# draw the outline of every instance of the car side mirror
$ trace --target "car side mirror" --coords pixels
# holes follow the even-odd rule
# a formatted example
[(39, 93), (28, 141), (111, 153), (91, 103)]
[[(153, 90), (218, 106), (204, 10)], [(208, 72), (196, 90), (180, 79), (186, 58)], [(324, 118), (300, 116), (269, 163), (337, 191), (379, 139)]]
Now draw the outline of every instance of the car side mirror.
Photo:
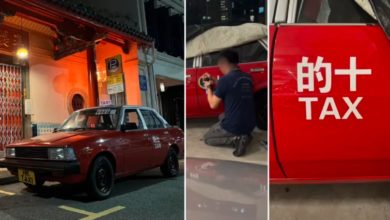
[(57, 133), (58, 132), (58, 128), (54, 128), (53, 131), (53, 133)]

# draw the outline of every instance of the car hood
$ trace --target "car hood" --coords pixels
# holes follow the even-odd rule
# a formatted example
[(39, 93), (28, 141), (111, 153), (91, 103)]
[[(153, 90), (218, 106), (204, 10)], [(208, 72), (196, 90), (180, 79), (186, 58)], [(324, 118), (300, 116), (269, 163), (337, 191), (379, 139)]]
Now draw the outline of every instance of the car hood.
[(74, 132), (62, 132), (52, 133), (35, 137), (19, 141), (12, 144), (10, 146), (39, 146), (46, 145), (44, 146), (56, 145), (58, 146), (70, 144), (84, 139), (94, 137), (100, 135), (104, 132), (108, 132), (106, 131), (76, 131)]

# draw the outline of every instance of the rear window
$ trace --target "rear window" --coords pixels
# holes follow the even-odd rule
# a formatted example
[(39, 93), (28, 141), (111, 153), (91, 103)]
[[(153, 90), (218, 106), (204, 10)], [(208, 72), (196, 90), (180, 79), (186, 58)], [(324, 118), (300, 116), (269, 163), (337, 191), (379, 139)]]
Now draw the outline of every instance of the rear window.
[(353, 0), (300, 0), (297, 8), (298, 12), (297, 23), (376, 23), (376, 20), (374, 19), (363, 9)]
[[(232, 48), (234, 50), (239, 53), (240, 63), (247, 63), (261, 61), (265, 61), (267, 58), (267, 51), (258, 41), (254, 41), (243, 45)], [(203, 67), (212, 66), (216, 66), (220, 52), (214, 52), (216, 53), (212, 53), (204, 55), (203, 54), (202, 61), (202, 65)]]

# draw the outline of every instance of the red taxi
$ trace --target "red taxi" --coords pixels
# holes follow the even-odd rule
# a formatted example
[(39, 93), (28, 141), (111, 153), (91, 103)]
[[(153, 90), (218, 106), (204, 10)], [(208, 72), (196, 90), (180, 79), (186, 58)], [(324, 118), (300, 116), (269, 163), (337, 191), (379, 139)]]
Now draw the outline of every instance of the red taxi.
[[(267, 46), (266, 48), (267, 42), (266, 36), (264, 38), (254, 39), (250, 41), (246, 40), (241, 42), (238, 40), (234, 43), (232, 47), (223, 44), (216, 50), (211, 50), (212, 52), (203, 53), (203, 51), (199, 52), (196, 56), (188, 57), (188, 49), (187, 52), (186, 87), (186, 114), (187, 118), (198, 118), (215, 117), (223, 112), (223, 105), (216, 109), (212, 109), (210, 108), (207, 100), (202, 76), (206, 73), (210, 74), (211, 77), (217, 80), (223, 75), (219, 70), (217, 66), (217, 61), (219, 53), (224, 49), (230, 49), (234, 50), (239, 54), (240, 60), (240, 64), (239, 65), (242, 71), (251, 75), (254, 83), (254, 87), (257, 121), (258, 127), (265, 130), (267, 129)], [(217, 41), (215, 34), (210, 34), (206, 31), (197, 37), (204, 39), (211, 39), (210, 41)], [(202, 43), (200, 44), (204, 47), (210, 48), (215, 47), (213, 42)], [(224, 31), (222, 35), (234, 35), (228, 32), (236, 32), (234, 25), (230, 31)], [(246, 38), (241, 36), (244, 40)]]
[(86, 183), (87, 194), (96, 199), (103, 199), (109, 197), (113, 189), (115, 178), (127, 176), (146, 170), (159, 167), (164, 176), (171, 177), (178, 175), (179, 169), (178, 159), (184, 156), (184, 138), (183, 131), (170, 125), (153, 109), (142, 107), (122, 106), (124, 107), (102, 107), (80, 110), (73, 113), (56, 132), (49, 134), (21, 141), (7, 146), (5, 158), (0, 160), (0, 166), (6, 167), (13, 174), (30, 188), (35, 190), (43, 185), (45, 181), (57, 181), (65, 184)]
[(349, 182), (353, 181), (390, 180), (390, 147), (387, 137), (387, 126), (390, 122), (388, 107), (390, 74), (390, 42), (388, 37), (390, 8), (387, 0), (360, 1), (348, 0), (310, 0), (270, 1), (271, 15), (274, 24), (270, 28), (270, 71), (271, 83), (270, 124), (271, 128), (270, 139), (270, 180), (274, 183), (291, 183), (304, 182), (311, 183), (333, 181)]

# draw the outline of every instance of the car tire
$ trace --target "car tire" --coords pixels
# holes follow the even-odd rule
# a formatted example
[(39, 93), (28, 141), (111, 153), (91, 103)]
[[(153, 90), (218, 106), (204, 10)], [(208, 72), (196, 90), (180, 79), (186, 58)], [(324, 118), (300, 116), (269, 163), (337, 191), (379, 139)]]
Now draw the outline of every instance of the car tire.
[(37, 178), (36, 181), (36, 185), (33, 185), (26, 183), (23, 184), (28, 188), (29, 191), (33, 192), (40, 191), (38, 190), (42, 189), (43, 186), (45, 182), (44, 180)]
[(267, 102), (268, 98), (267, 91), (263, 90), (264, 91), (260, 91), (255, 94), (255, 107), (256, 117), (257, 127), (262, 130), (267, 130), (268, 128), (268, 104)]
[(115, 175), (113, 167), (110, 161), (107, 157), (103, 156), (98, 156), (94, 161), (90, 168), (88, 175), (87, 184), (87, 190), (88, 196), (92, 198), (92, 199), (101, 200), (108, 198), (111, 194), (114, 184)]
[(179, 164), (177, 152), (175, 150), (171, 148), (172, 149), (169, 149), (168, 153), (163, 165), (160, 168), (160, 169), (162, 173), (165, 177), (176, 177), (179, 173)]

